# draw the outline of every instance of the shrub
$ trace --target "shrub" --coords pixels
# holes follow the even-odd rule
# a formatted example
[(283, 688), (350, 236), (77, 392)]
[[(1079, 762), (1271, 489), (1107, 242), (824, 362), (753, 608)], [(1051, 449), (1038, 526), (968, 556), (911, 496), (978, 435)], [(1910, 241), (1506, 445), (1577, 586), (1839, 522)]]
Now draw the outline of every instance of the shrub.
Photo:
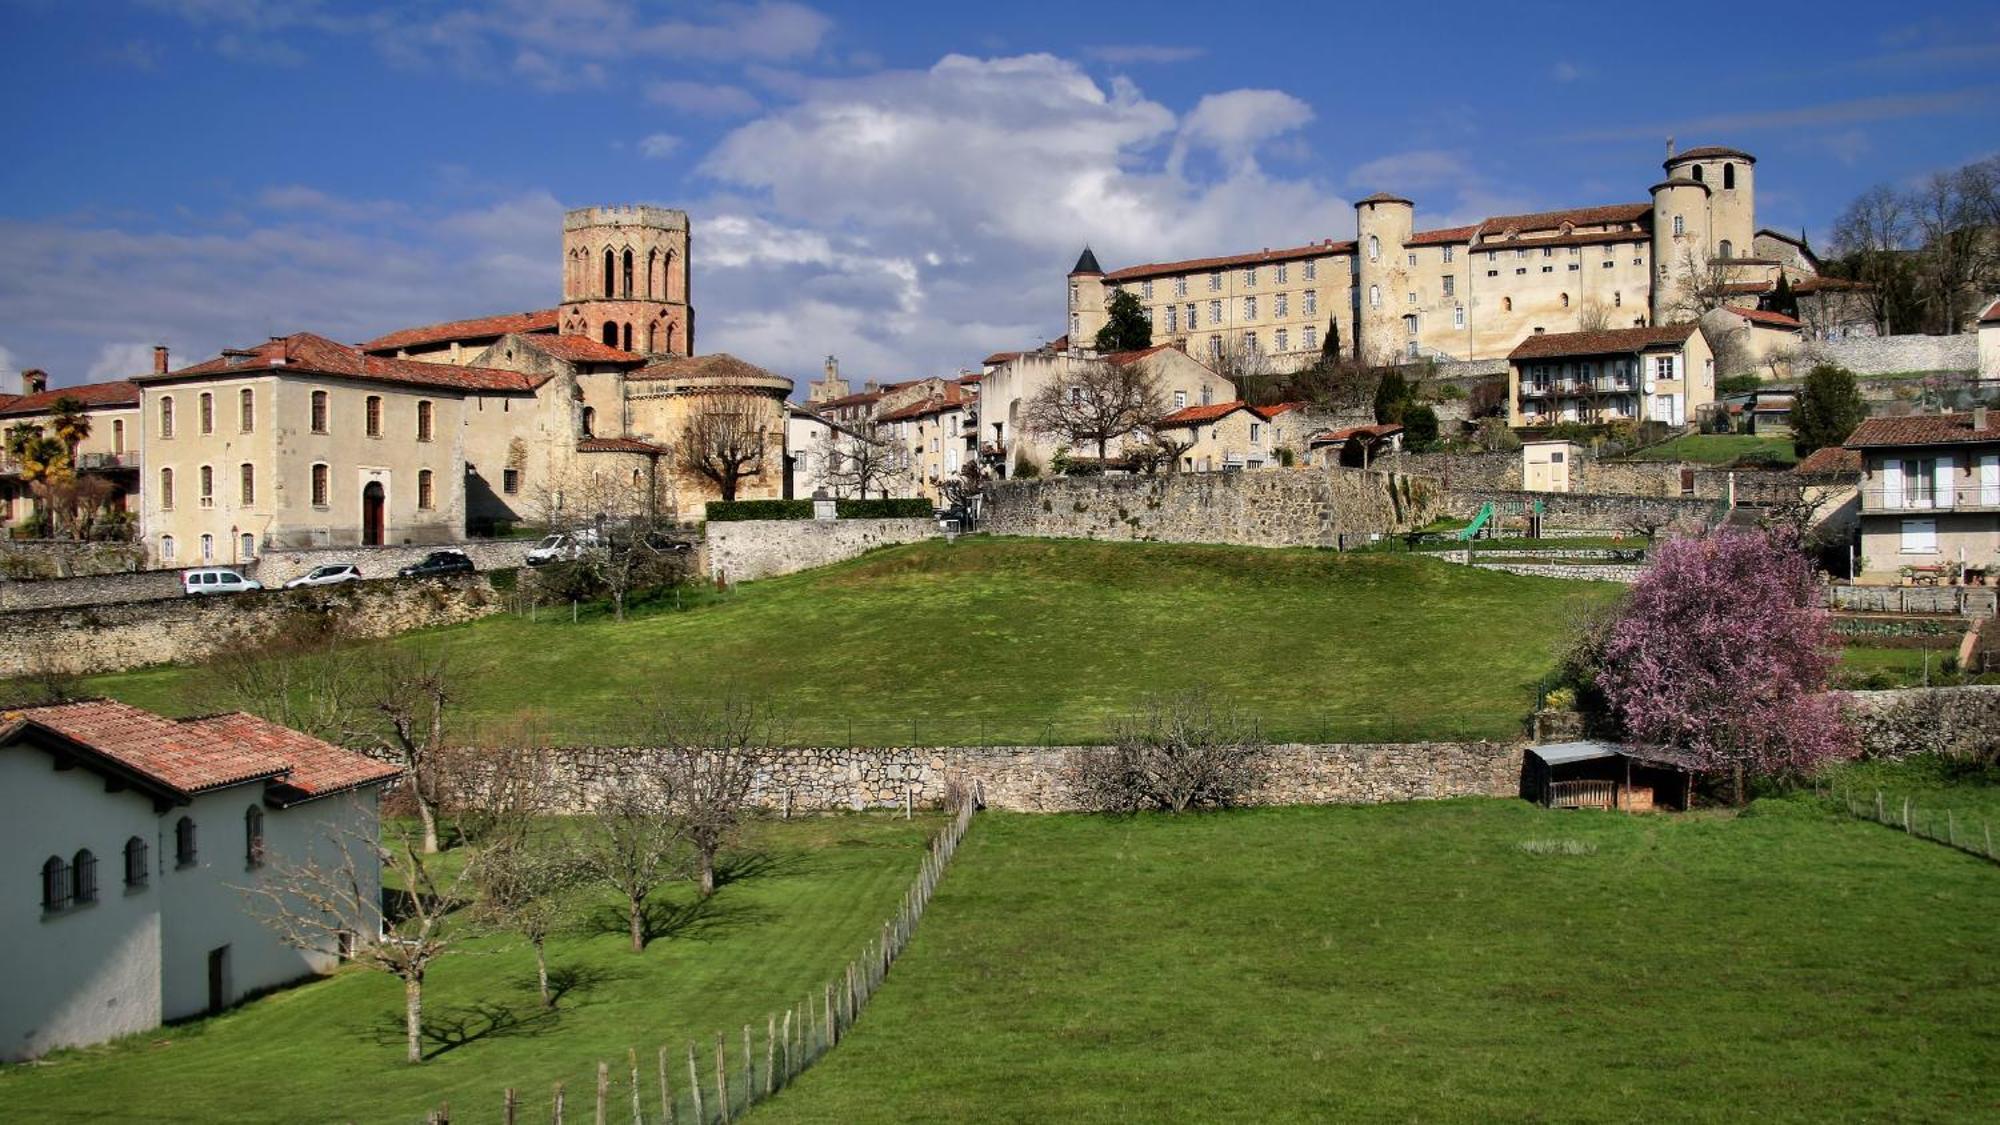
[(1034, 479), (1040, 477), (1042, 470), (1038, 463), (1024, 453), (1016, 464), (1012, 475), (1012, 479)]
[(934, 513), (935, 509), (931, 501), (923, 498), (897, 498), (893, 499), (844, 499), (836, 501), (836, 513), (839, 518), (848, 519), (871, 518), (930, 518)]
[(812, 519), (814, 514), (813, 500), (788, 500), (713, 501), (707, 504), (706, 517), (709, 522), (727, 522), (751, 520), (781, 520)]
[(1258, 731), (1238, 713), (1217, 704), (1206, 690), (1196, 689), (1174, 697), (1149, 701), (1143, 714), (1117, 725), (1112, 746), (1073, 750), (1064, 775), (1080, 805), (1096, 811), (1127, 813), (1150, 809), (1177, 813), (1197, 808), (1221, 808), (1241, 804), (1264, 776), (1266, 747)]

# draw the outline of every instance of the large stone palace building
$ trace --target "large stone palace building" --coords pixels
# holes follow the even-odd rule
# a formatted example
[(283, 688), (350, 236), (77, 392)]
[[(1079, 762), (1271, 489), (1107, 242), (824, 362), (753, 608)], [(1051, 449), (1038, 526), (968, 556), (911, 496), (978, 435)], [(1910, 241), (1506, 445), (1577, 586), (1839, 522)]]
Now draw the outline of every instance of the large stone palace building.
[(741, 476), (737, 499), (778, 497), (785, 488), (785, 405), (792, 381), (728, 356), (694, 354), (687, 214), (655, 207), (597, 207), (569, 211), (564, 218), (559, 307), (404, 329), (355, 345), (300, 331), (174, 370), (159, 350), (153, 372), (122, 381), (0, 399), (0, 408), (34, 418), (61, 395), (78, 398), (97, 419), (83, 454), (129, 476), (143, 538), (158, 565), (248, 562), (266, 549), (443, 543), (510, 522), (567, 523), (640, 513), (695, 518), (720, 489), (692, 466), (690, 431), (728, 433)]
[(1104, 270), (1087, 248), (1067, 278), (1067, 339), (1086, 347), (1106, 321), (1106, 302), (1120, 289), (1135, 296), (1151, 318), (1155, 342), (1176, 342), (1199, 357), (1254, 352), (1284, 370), (1316, 359), (1331, 331), (1342, 354), (1373, 362), (1416, 359), (1485, 360), (1504, 358), (1529, 335), (1663, 324), (1696, 318), (1689, 291), (1725, 288), (1753, 296), (1774, 284), (1780, 272), (1810, 276), (1815, 270), (1792, 238), (1755, 227), (1755, 157), (1738, 149), (1710, 146), (1670, 154), (1648, 200), (1492, 217), (1467, 226), (1418, 230), (1414, 202), (1385, 191), (1357, 201), (1354, 237), (1339, 242), (1329, 238), (1288, 248)]

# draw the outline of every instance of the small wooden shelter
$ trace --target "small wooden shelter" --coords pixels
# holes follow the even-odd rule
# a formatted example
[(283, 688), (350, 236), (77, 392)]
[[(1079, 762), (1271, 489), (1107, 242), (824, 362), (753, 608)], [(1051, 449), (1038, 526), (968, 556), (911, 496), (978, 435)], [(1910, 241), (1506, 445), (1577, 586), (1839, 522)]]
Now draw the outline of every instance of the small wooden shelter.
[(1692, 787), (1692, 771), (1668, 752), (1594, 740), (1582, 740), (1529, 747), (1525, 791), (1529, 797), (1551, 808), (1589, 808), (1643, 812), (1662, 808), (1687, 809)]

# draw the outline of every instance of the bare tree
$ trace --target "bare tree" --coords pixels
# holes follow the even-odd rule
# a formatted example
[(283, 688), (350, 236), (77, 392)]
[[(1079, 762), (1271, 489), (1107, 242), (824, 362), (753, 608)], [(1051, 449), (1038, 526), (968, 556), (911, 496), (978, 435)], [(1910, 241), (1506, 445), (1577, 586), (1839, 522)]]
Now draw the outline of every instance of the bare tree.
[(1139, 361), (1117, 364), (1101, 361), (1084, 361), (1070, 367), (1067, 373), (1045, 384), (1030, 397), (1023, 411), (1023, 426), (1031, 432), (1073, 443), (1094, 443), (1100, 465), (1106, 460), (1109, 441), (1130, 433), (1165, 413), (1157, 379)]
[(1923, 244), (1919, 259), (1927, 303), (1932, 307), (1936, 324), (1948, 335), (1963, 331), (1967, 297), (1980, 273), (1981, 245), (1984, 239), (1963, 190), (1968, 180), (1960, 172), (1933, 174), (1911, 199), (1911, 214)]
[(940, 498), (945, 507), (961, 512), (966, 523), (961, 529), (969, 530), (971, 521), (977, 520), (990, 476), (989, 472), (975, 460), (965, 462), (957, 474), (945, 478), (939, 485)]
[(1868, 308), (1878, 335), (1889, 335), (1892, 329), (1890, 313), (1895, 299), (1895, 278), (1898, 268), (1898, 257), (1907, 247), (1912, 229), (1908, 200), (1888, 185), (1877, 185), (1860, 194), (1835, 221), (1830, 248), (1848, 263), (1855, 279), (1865, 286), (1856, 295)]
[(190, 704), (199, 711), (240, 710), (327, 741), (340, 741), (354, 729), (361, 700), (363, 657), (338, 631), (313, 618), (300, 617), (259, 647), (233, 648), (210, 664), (190, 685)]
[(1679, 258), (1672, 265), (1672, 300), (1666, 309), (1674, 321), (1699, 320), (1704, 314), (1727, 305), (1736, 276), (1735, 259), (1699, 252), (1694, 247), (1682, 248)]
[(854, 435), (843, 441), (838, 430), (817, 440), (814, 452), (825, 464), (824, 476), (836, 496), (851, 495), (866, 500), (871, 490), (886, 500), (894, 490), (905, 486), (909, 479), (909, 460), (906, 449), (893, 440), (887, 426), (871, 419), (851, 426)]
[(693, 877), (703, 898), (714, 894), (716, 858), (739, 834), (753, 787), (769, 767), (774, 743), (783, 741), (776, 720), (765, 707), (731, 698), (713, 707), (662, 712), (659, 723), (661, 733), (660, 770), (670, 779), (671, 803), (682, 836), (693, 850)]
[(1217, 703), (1206, 690), (1196, 689), (1172, 697), (1151, 699), (1140, 715), (1117, 726), (1112, 746), (1074, 750), (1066, 767), (1067, 780), (1080, 803), (1095, 810), (1128, 813), (1148, 808), (1180, 813), (1199, 807), (1227, 807), (1242, 803), (1263, 779), (1268, 750), (1260, 734), (1242, 715)]
[(1577, 330), (1581, 332), (1600, 332), (1609, 328), (1611, 324), (1610, 309), (1600, 300), (1594, 297), (1587, 297), (1580, 304), (1577, 319)]
[(636, 953), (644, 951), (648, 935), (645, 903), (656, 889), (680, 875), (686, 867), (686, 849), (682, 824), (674, 808), (673, 772), (639, 764), (632, 775), (620, 779), (599, 795), (590, 827), (580, 835), (574, 854), (581, 869), (619, 894), (625, 903), (631, 948)]
[(768, 437), (756, 417), (744, 411), (707, 410), (692, 417), (672, 448), (675, 465), (683, 471), (707, 480), (716, 486), (725, 502), (734, 501), (741, 482), (762, 472)]
[[(404, 983), (406, 1062), (422, 1062), (423, 986), (428, 969), (451, 947), (454, 937), (446, 920), (466, 904), (479, 861), (476, 855), (447, 877), (406, 839), (393, 846), (350, 832), (330, 841), (337, 856), (325, 861), (315, 854), (302, 861), (268, 860), (263, 877), (253, 886), (240, 888), (251, 902), (251, 911), (285, 943), (300, 950), (337, 953), (361, 965), (396, 976)], [(401, 911), (391, 917), (382, 907), (381, 876), (386, 870), (402, 886)]]
[(389, 646), (371, 650), (357, 692), (352, 724), (343, 741), (402, 767), (406, 772), (405, 782), (422, 826), (421, 849), (426, 855), (439, 852), (439, 811), (448, 786), (448, 717), (459, 693), (459, 683), (445, 650), (432, 647)]
[(510, 740), (504, 747), (482, 752), (479, 770), (461, 769), (457, 806), (480, 823), (476, 915), (489, 926), (519, 934), (534, 950), (541, 1003), (545, 1009), (556, 1006), (547, 968), (546, 941), (569, 919), (572, 893), (586, 875), (573, 847), (552, 817), (561, 807), (554, 762), (544, 749), (526, 738)]

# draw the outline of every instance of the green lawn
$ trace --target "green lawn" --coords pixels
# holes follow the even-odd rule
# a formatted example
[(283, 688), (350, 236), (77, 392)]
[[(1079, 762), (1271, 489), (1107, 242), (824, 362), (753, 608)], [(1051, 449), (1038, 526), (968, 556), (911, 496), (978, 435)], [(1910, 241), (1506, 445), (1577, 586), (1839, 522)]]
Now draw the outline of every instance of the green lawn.
[[(1770, 815), (1631, 816), (1543, 811), (1519, 802), (1472, 800), (1370, 807), (1271, 809), (1187, 818), (982, 815), (907, 953), (849, 1038), (756, 1117), (768, 1122), (1877, 1120), (1990, 1121), (2000, 1115), (2000, 932), (1991, 925), (2000, 867), (1801, 803), (1769, 803)], [(1591, 854), (1529, 854), (1529, 841), (1574, 841)]]
[(1841, 660), (1832, 677), (1834, 686), (1870, 690), (1907, 687), (1952, 685), (1963, 683), (2000, 683), (2000, 673), (1978, 673), (1963, 678), (1955, 672), (1946, 673), (1946, 660), (1956, 661), (1956, 643), (1941, 648), (1898, 648), (1850, 646), (1843, 649)]
[(1679, 461), (1721, 465), (1730, 463), (1747, 456), (1761, 456), (1770, 458), (1774, 464), (1788, 466), (1796, 462), (1791, 437), (1742, 434), (1712, 434), (1698, 433), (1685, 435), (1663, 444), (1646, 448), (1643, 452), (1643, 459)]
[[(632, 715), (636, 702), (745, 693), (794, 716), (794, 742), (901, 744), (1024, 743), (1103, 739), (1109, 716), (1130, 711), (1148, 696), (1202, 682), (1261, 718), (1275, 737), (1375, 739), (1515, 735), (1575, 609), (1614, 595), (1616, 587), (1498, 574), (1400, 554), (980, 538), (887, 548), (837, 566), (755, 583), (683, 613), (664, 608), (617, 623), (596, 612), (571, 625), (568, 613), (501, 617), (425, 634), (463, 656), (469, 714), (495, 723), (530, 712), (558, 739), (594, 736), (599, 715)], [(202, 673), (160, 669), (98, 679), (93, 689), (170, 712), (204, 706), (184, 689)], [(626, 726), (602, 731), (602, 738), (633, 737)]]
[[(569, 1091), (569, 1120), (588, 1121), (596, 1061), (612, 1062), (620, 1105), (630, 1105), (625, 1051), (636, 1047), (652, 1083), (657, 1049), (729, 1033), (736, 1044), (743, 1023), (755, 1022), (761, 1047), (765, 1018), (832, 979), (893, 914), (942, 818), (933, 814), (908, 822), (886, 815), (842, 815), (753, 824), (735, 868), (741, 877), (720, 887), (708, 910), (682, 913), (678, 930), (632, 955), (619, 917), (608, 922), (613, 931), (552, 941), (551, 969), (570, 984), (553, 1017), (540, 1017), (531, 952), (509, 937), (480, 937), (437, 964), (427, 980), (428, 1021), (436, 1031), (429, 1060), (415, 1068), (403, 1062), (401, 983), (385, 974), (353, 967), (322, 981), (266, 996), (217, 1017), (182, 1024), (98, 1048), (58, 1053), (39, 1063), (0, 1067), (0, 1119), (15, 1121), (415, 1121), (447, 1099), (459, 1121), (497, 1121), (504, 1088), (515, 1085), (529, 1107), (522, 1120), (547, 1120), (551, 1085), (562, 1080)], [(685, 884), (658, 895), (657, 902), (686, 910), (694, 898)], [(685, 1054), (677, 1054), (676, 1087), (685, 1086)], [(655, 1086), (649, 1088), (649, 1113), (659, 1107)]]

